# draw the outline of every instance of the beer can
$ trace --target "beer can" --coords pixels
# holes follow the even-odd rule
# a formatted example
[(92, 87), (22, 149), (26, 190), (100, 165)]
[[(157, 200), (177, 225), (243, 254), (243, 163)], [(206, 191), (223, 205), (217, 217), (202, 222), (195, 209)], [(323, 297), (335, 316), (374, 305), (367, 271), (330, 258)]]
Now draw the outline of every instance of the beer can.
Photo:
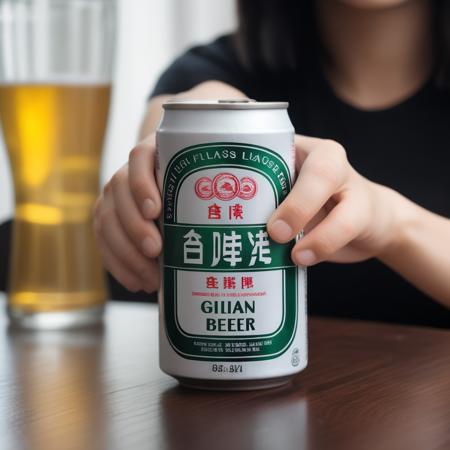
[(160, 368), (184, 385), (204, 389), (243, 390), (274, 387), (286, 383), (307, 365), (306, 302), (306, 270), (293, 265), (290, 255), (295, 240), (285, 244), (278, 244), (269, 237), (266, 224), (272, 213), (290, 192), (295, 175), (294, 130), (287, 113), (288, 104), (284, 102), (257, 102), (249, 100), (220, 100), (216, 101), (172, 101), (164, 104), (164, 114), (156, 135), (158, 182), (163, 201), (161, 224), (163, 238), (162, 281), (159, 298), (160, 310)]

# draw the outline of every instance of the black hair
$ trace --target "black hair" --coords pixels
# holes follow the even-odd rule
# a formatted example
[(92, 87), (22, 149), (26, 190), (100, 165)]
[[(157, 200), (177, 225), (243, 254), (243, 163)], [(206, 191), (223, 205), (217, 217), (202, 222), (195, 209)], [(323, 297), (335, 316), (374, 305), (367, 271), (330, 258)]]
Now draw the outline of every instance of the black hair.
[[(264, 69), (277, 72), (288, 70), (294, 70), (300, 67), (303, 61), (309, 61), (323, 52), (316, 23), (314, 0), (237, 0), (237, 6), (239, 22), (235, 37), (235, 42), (238, 54), (244, 66), (250, 70)], [(443, 88), (450, 89), (450, 0), (433, 0), (434, 5), (434, 22), (433, 26), (436, 51), (436, 65), (435, 78), (438, 85)]]

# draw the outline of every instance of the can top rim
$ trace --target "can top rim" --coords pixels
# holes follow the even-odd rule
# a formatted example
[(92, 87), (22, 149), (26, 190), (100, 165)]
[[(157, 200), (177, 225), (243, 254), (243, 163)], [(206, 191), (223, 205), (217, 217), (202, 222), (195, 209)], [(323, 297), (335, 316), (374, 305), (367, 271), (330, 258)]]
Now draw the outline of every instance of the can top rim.
[(168, 101), (163, 104), (163, 108), (166, 110), (180, 110), (178, 109), (187, 110), (243, 110), (266, 109), (287, 109), (290, 103), (286, 102), (258, 102), (252, 99), (223, 99), (218, 100), (178, 100)]

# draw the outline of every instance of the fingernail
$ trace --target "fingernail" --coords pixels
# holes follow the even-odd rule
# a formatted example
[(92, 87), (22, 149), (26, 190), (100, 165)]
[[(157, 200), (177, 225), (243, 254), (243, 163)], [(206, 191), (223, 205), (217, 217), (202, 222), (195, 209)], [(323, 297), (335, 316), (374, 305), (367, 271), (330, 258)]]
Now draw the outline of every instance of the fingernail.
[(316, 255), (315, 254), (312, 250), (302, 250), (295, 253), (295, 261), (298, 265), (307, 266), (314, 264), (317, 259)]
[(156, 205), (154, 201), (150, 199), (145, 199), (142, 206), (142, 211), (144, 218), (149, 219), (149, 220), (153, 218), (155, 213), (156, 207)]
[(292, 229), (285, 221), (281, 220), (277, 220), (271, 225), (270, 230), (270, 234), (278, 240), (282, 241), (286, 241), (290, 239), (291, 238), (293, 234), (293, 230)]
[(158, 254), (159, 250), (159, 246), (157, 242), (153, 239), (150, 237), (146, 237), (142, 242), (142, 249), (144, 254), (149, 257), (154, 257)]

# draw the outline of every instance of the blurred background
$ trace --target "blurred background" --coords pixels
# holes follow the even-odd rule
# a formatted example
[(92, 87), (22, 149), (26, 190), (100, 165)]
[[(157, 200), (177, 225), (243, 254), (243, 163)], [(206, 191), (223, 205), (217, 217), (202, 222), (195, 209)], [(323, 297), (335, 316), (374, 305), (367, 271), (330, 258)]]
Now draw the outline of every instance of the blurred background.
[[(112, 107), (110, 112), (108, 130), (104, 148), (101, 176), (102, 184), (126, 161), (130, 150), (136, 141), (138, 130), (143, 114), (147, 98), (158, 76), (171, 60), (190, 46), (208, 41), (219, 35), (230, 31), (236, 26), (234, 0), (118, 0), (118, 34)], [(3, 139), (0, 135), (0, 222), (13, 216), (13, 195), (11, 175)]]

